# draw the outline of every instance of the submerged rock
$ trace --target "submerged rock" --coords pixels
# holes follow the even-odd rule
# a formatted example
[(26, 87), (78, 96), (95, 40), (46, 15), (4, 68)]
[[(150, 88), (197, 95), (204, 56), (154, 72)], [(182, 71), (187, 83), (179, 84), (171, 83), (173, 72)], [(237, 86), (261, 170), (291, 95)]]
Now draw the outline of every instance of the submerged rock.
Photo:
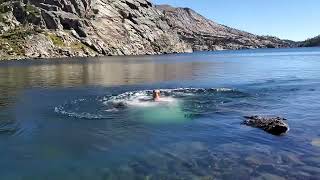
[(278, 180), (285, 180), (286, 178), (273, 174), (267, 173), (262, 173), (260, 176), (255, 178), (255, 179), (262, 180), (267, 180), (271, 179)]
[(311, 143), (313, 146), (320, 147), (320, 138), (315, 138), (317, 139), (313, 139)]
[(13, 134), (18, 130), (13, 128), (7, 129), (1, 129), (0, 127), (0, 135), (3, 134)]
[(262, 129), (265, 131), (274, 135), (279, 135), (284, 134), (289, 131), (289, 127), (287, 123), (285, 123), (286, 119), (285, 118), (277, 117), (270, 117), (252, 116), (245, 116), (246, 120), (243, 123), (243, 124), (254, 127)]

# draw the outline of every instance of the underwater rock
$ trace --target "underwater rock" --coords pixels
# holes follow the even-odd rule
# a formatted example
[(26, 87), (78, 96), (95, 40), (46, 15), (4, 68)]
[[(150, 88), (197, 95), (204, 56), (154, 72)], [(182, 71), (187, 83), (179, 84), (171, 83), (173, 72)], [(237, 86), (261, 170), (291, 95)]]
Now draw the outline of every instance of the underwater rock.
[(9, 134), (7, 133), (11, 134), (15, 133), (17, 130), (13, 128), (9, 129), (1, 129), (0, 127), (0, 134)]
[(320, 168), (318, 167), (310, 166), (306, 165), (308, 166), (300, 166), (302, 167), (298, 168), (304, 172), (307, 172), (313, 174), (320, 174)]
[(315, 138), (317, 139), (313, 139), (311, 143), (313, 146), (320, 147), (320, 138)]
[(280, 159), (280, 162), (290, 165), (303, 165), (306, 163), (302, 162), (301, 158), (298, 154), (292, 153), (286, 151), (282, 151), (276, 154), (278, 154), (278, 159)]
[(254, 179), (263, 180), (273, 179), (276, 180), (274, 179), (279, 180), (285, 180), (285, 178), (274, 174), (267, 173), (263, 173), (258, 177)]
[(267, 132), (274, 135), (279, 135), (284, 134), (289, 131), (289, 127), (287, 123), (285, 123), (286, 119), (285, 118), (277, 117), (270, 117), (252, 116), (245, 116), (246, 120), (242, 123), (249, 126), (258, 128), (262, 129)]

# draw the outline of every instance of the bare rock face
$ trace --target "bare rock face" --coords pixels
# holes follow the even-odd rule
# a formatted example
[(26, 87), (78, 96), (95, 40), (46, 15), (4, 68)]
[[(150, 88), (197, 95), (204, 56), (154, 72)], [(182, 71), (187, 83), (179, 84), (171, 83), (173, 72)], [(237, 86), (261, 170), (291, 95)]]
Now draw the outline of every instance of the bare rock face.
[(246, 125), (262, 129), (265, 131), (274, 135), (279, 135), (284, 134), (289, 131), (289, 127), (287, 123), (285, 123), (286, 119), (279, 117), (270, 117), (252, 116), (245, 116), (246, 120), (243, 123)]
[(189, 52), (201, 50), (239, 49), (248, 48), (273, 47), (285, 47), (290, 46), (290, 43), (273, 37), (262, 37), (237, 30), (218, 24), (206, 19), (190, 9), (184, 8), (174, 8), (167, 6), (155, 6), (148, 0), (15, 0), (13, 1), (5, 0), (0, 2), (0, 48), (1, 59), (24, 58), (84, 56), (115, 55), (133, 55), (156, 54)]
[(265, 48), (271, 48), (290, 47), (292, 43), (288, 41), (284, 41), (274, 37), (264, 36), (259, 36), (235, 29), (222, 25), (216, 23), (212, 21), (205, 18), (191, 9), (187, 8), (174, 8), (170, 6), (166, 5), (161, 5), (156, 7), (161, 10), (164, 14), (166, 19), (169, 23), (170, 27), (177, 31), (180, 36), (183, 40), (191, 45), (194, 51), (212, 50), (233, 49), (242, 49)]
[[(48, 33), (53, 34), (52, 36), (58, 36), (60, 30), (70, 35), (70, 38), (64, 38), (62, 43), (56, 43), (52, 40), (53, 46), (50, 48), (44, 48), (47, 52), (46, 54), (50, 54), (54, 57), (72, 56), (75, 54), (69, 54), (64, 53), (59, 56), (59, 52), (68, 50), (73, 47), (67, 47), (66, 45), (71, 43), (66, 40), (71, 39), (77, 39), (88, 51), (92, 50), (96, 53), (77, 52), (77, 54), (112, 55), (130, 55), (153, 54), (171, 53), (192, 52), (191, 47), (181, 39), (175, 31), (171, 29), (167, 22), (163, 20), (163, 14), (157, 9), (147, 0), (19, 0), (12, 2), (5, 2), (1, 4), (9, 8), (8, 12), (2, 14), (12, 16), (11, 25), (4, 24), (2, 28), (0, 24), (0, 30), (2, 29), (2, 33), (13, 31), (18, 27), (28, 25), (28, 27), (39, 27)], [(38, 51), (33, 53), (28, 48), (25, 57), (35, 57), (31, 54), (38, 55)], [(27, 45), (27, 47), (37, 47), (37, 45)], [(36, 41), (29, 40), (28, 43), (35, 43)], [(38, 38), (42, 36), (33, 35), (32, 37)], [(25, 46), (19, 45), (19, 48), (26, 48)], [(5, 54), (4, 49), (0, 53)], [(46, 45), (45, 47), (51, 47)]]
[(96, 10), (95, 18), (90, 21), (91, 27), (92, 28), (88, 31), (95, 32), (92, 39), (99, 42), (101, 48), (105, 50), (107, 55), (127, 55), (150, 54), (157, 54), (192, 51), (190, 47), (180, 39), (176, 32), (169, 27), (166, 21), (163, 21), (163, 15), (160, 11), (153, 7), (149, 1), (143, 0), (97, 0), (93, 6)]

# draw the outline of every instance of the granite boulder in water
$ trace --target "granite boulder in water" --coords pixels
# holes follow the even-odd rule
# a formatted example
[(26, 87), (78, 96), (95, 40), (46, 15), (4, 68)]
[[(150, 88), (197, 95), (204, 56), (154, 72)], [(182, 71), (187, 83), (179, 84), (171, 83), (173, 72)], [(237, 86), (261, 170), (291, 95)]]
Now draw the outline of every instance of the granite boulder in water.
[(287, 123), (285, 122), (286, 120), (285, 118), (277, 117), (270, 117), (252, 116), (245, 116), (246, 120), (244, 120), (244, 124), (249, 126), (259, 128), (264, 130), (265, 131), (274, 135), (279, 135), (284, 134), (289, 131), (289, 127)]

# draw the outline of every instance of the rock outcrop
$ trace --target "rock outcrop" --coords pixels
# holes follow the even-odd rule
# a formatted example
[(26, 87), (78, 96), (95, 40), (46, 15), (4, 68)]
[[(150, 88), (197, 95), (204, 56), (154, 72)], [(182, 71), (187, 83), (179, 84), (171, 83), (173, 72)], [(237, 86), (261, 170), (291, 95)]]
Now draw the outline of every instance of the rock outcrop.
[(265, 131), (274, 135), (279, 135), (284, 134), (289, 131), (289, 127), (287, 123), (285, 123), (286, 119), (278, 117), (270, 117), (252, 116), (245, 116), (246, 120), (243, 123), (246, 125), (262, 129)]
[(62, 57), (79, 56), (118, 55), (134, 55), (190, 52), (200, 50), (211, 50), (228, 49), (289, 47), (291, 43), (272, 37), (261, 37), (224, 26), (213, 22), (203, 17), (190, 9), (182, 8), (174, 8), (167, 6), (155, 6), (148, 0), (0, 0), (0, 59), (27, 58)]

